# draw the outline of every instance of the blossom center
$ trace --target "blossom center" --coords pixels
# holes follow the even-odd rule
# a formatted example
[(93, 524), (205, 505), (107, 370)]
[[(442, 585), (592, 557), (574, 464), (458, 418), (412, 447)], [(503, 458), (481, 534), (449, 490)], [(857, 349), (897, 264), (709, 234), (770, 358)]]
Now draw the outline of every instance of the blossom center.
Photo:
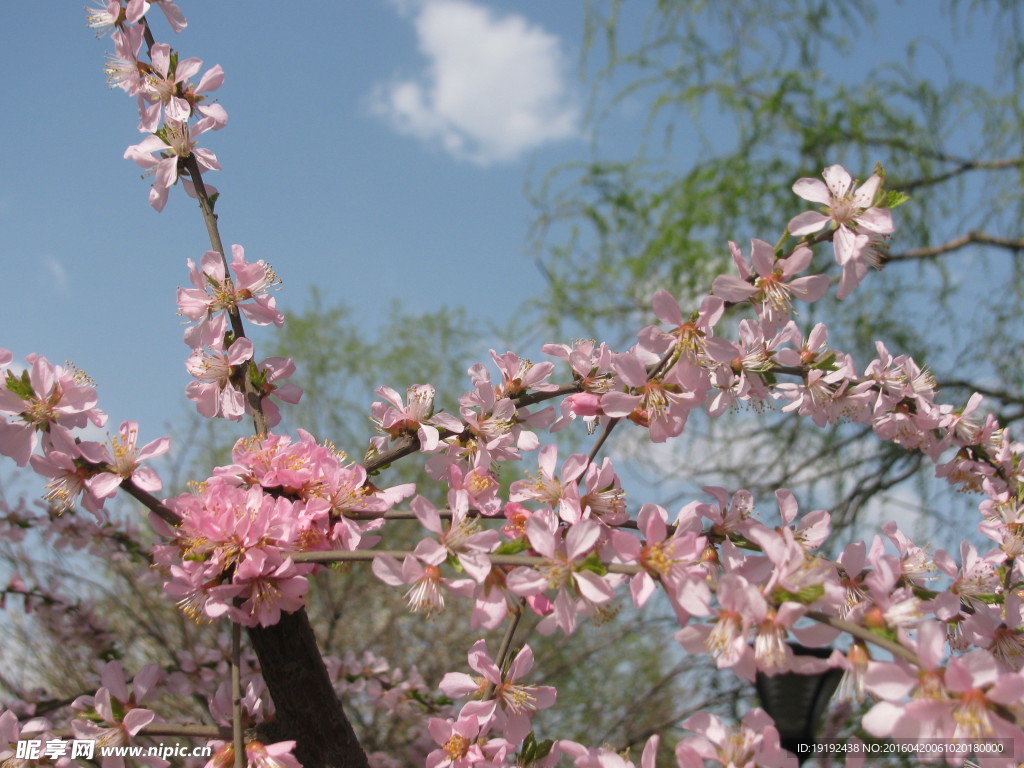
[(442, 748), (451, 760), (457, 760), (465, 757), (468, 753), (471, 742), (466, 738), (456, 733), (451, 736), (444, 744)]

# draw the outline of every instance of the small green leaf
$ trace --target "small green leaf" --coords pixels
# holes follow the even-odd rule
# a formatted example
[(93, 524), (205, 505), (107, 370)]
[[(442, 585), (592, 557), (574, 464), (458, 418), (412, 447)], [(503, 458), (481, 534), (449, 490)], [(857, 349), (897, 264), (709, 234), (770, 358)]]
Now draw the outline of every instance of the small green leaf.
[(587, 571), (592, 572), (598, 575), (604, 575), (608, 573), (607, 567), (601, 562), (596, 552), (591, 552), (575, 570), (580, 571)]
[(796, 592), (792, 592), (782, 589), (776, 590), (774, 597), (779, 600), (794, 602), (806, 605), (815, 602), (823, 596), (825, 591), (823, 585), (819, 584), (815, 584), (801, 589)]
[(896, 190), (886, 190), (884, 195), (878, 206), (884, 208), (893, 209), (909, 201), (911, 198), (904, 193)]
[(29, 374), (28, 370), (24, 370), (19, 378), (10, 369), (6, 373), (6, 388), (15, 395), (24, 400), (29, 400), (36, 396), (29, 379)]
[(511, 555), (518, 554), (529, 548), (529, 543), (524, 537), (512, 541), (504, 542), (495, 550), (494, 554), (503, 555)]

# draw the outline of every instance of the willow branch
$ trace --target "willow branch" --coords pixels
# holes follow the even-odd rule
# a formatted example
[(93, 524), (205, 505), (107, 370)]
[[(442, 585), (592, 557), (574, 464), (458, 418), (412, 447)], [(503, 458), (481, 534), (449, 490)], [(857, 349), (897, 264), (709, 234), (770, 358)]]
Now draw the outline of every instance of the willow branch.
[(1015, 253), (1020, 253), (1024, 248), (1024, 239), (999, 237), (976, 231), (971, 231), (960, 237), (939, 245), (910, 250), (902, 253), (890, 254), (885, 257), (885, 263), (904, 261), (932, 259), (942, 255), (954, 252), (972, 244), (986, 245), (1005, 249)]
[[(1019, 167), (1024, 165), (1024, 157), (1015, 157), (986, 161), (980, 160), (960, 159), (956, 160), (957, 164), (953, 169), (935, 176), (928, 176), (894, 185), (892, 188), (905, 192), (920, 188), (939, 184), (966, 173), (979, 170), (1000, 170)], [(947, 162), (954, 161), (954, 158), (939, 153), (937, 159)]]

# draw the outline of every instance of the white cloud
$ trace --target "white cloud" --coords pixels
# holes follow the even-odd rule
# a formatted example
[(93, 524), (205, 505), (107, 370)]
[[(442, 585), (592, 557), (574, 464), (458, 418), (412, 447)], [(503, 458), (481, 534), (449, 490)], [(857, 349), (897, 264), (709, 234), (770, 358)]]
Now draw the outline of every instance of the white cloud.
[(62, 263), (55, 257), (49, 255), (44, 258), (45, 265), (48, 276), (47, 283), (54, 288), (57, 294), (64, 295), (68, 293), (68, 279), (66, 271)]
[(516, 13), (499, 17), (489, 9), (468, 0), (428, 0), (415, 10), (415, 25), (419, 48), (427, 60), (424, 70), (417, 79), (400, 81), (378, 89), (374, 105), (398, 130), (431, 143), (437, 143), (453, 156), (483, 165), (511, 161), (546, 143), (577, 135), (578, 105), (566, 78), (566, 67), (558, 38)]

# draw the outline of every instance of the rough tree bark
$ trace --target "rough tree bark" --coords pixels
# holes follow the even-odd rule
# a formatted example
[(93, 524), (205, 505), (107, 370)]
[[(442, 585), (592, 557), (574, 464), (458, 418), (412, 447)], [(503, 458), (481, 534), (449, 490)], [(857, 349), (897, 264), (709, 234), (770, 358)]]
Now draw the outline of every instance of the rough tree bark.
[(273, 626), (249, 628), (249, 637), (260, 662), (263, 676), (275, 706), (276, 720), (261, 731), (263, 736), (274, 741), (297, 740), (295, 756), (305, 768), (369, 768), (367, 757), (332, 685), (305, 609), (290, 614), (282, 613), (281, 621)]

